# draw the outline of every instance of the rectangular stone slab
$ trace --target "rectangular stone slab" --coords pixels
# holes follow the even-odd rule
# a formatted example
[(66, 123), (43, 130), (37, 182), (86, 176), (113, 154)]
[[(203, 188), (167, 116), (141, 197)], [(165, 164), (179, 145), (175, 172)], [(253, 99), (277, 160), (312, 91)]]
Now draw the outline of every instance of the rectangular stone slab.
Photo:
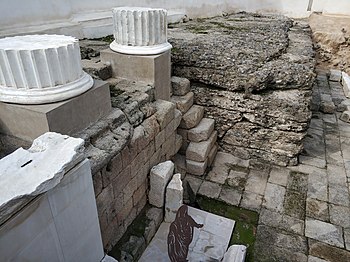
[(24, 105), (5, 103), (0, 102), (0, 133), (9, 135), (29, 141), (33, 140), (44, 133), (49, 131), (56, 132), (63, 134), (72, 135), (82, 130), (108, 113), (111, 109), (110, 93), (108, 84), (99, 80), (95, 80), (94, 85), (90, 90), (76, 97), (60, 102), (41, 105)]
[[(187, 257), (188, 261), (221, 261), (228, 247), (231, 236), (235, 225), (235, 221), (197, 209), (188, 206), (188, 213), (197, 223), (205, 225), (200, 229), (195, 228), (194, 231), (193, 239), (189, 247), (189, 252)], [(169, 231), (170, 223), (163, 222), (157, 232), (153, 239), (141, 257), (139, 262), (159, 261), (170, 262), (167, 246), (167, 239)]]

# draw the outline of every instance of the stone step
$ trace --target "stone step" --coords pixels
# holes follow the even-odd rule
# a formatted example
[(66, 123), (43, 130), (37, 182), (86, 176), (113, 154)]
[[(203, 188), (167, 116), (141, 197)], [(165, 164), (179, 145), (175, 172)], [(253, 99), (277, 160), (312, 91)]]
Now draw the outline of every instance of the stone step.
[(186, 159), (186, 168), (187, 172), (193, 175), (201, 176), (204, 175), (205, 172), (208, 165), (208, 161), (207, 159), (204, 161), (203, 162)]
[(186, 159), (201, 162), (206, 161), (210, 152), (212, 149), (217, 139), (217, 131), (214, 131), (211, 135), (208, 140), (200, 142), (190, 142), (186, 151)]
[(175, 95), (171, 97), (171, 102), (173, 102), (175, 104), (177, 109), (181, 111), (182, 114), (184, 114), (193, 106), (194, 94), (193, 92), (188, 92), (186, 95), (182, 96), (175, 96)]
[(93, 78), (98, 79), (104, 80), (108, 79), (112, 77), (112, 73), (111, 66), (109, 65), (107, 65), (101, 62), (99, 62), (92, 60), (85, 59), (81, 60), (84, 71), (91, 75)]
[(214, 130), (215, 119), (214, 121), (214, 119), (204, 118), (203, 118), (197, 126), (189, 130), (188, 131), (188, 140), (195, 142), (200, 142), (208, 139)]
[(198, 125), (198, 123), (202, 120), (204, 113), (204, 109), (202, 106), (194, 105), (183, 115), (183, 116), (182, 120), (180, 124), (180, 128), (189, 129), (190, 129)]
[(190, 93), (190, 82), (188, 79), (174, 76), (171, 78), (172, 94), (174, 95), (181, 96), (186, 95), (189, 91)]

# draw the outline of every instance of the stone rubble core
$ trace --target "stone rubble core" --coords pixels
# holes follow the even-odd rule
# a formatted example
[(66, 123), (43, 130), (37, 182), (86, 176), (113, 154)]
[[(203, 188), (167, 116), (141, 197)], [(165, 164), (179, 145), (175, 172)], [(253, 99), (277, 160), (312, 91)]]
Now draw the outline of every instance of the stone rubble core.
[(32, 198), (53, 188), (60, 182), (64, 174), (83, 159), (84, 140), (78, 138), (74, 138), (56, 133), (48, 132), (34, 140), (32, 146), (27, 150), (20, 148), (13, 153), (5, 157), (0, 160), (0, 178), (1, 182), (0, 187), (0, 224), (3, 222)]
[(115, 40), (110, 44), (110, 48), (114, 51), (125, 54), (142, 55), (153, 55), (162, 53), (170, 50), (172, 46), (167, 41), (167, 11), (164, 9), (159, 9), (136, 7), (120, 7), (112, 9), (113, 17), (114, 36)]
[(50, 103), (65, 100), (74, 97), (83, 93), (92, 87), (93, 81), (91, 77), (82, 70), (80, 55), (80, 49), (78, 39), (70, 36), (58, 35), (26, 35), (24, 36), (7, 37), (0, 40), (0, 101), (22, 104), (39, 104)]

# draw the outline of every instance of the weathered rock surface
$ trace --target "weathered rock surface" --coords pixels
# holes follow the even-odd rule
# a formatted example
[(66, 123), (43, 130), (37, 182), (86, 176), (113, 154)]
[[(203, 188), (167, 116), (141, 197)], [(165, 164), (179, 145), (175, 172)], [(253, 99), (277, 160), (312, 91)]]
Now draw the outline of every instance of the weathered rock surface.
[(276, 16), (264, 16), (253, 14), (240, 13), (223, 17), (216, 17), (177, 25), (169, 31), (169, 40), (173, 46), (172, 54), (173, 70), (175, 75), (188, 78), (194, 82), (191, 89), (195, 94), (195, 104), (205, 107), (205, 116), (216, 119), (216, 128), (219, 132), (220, 146), (226, 150), (242, 158), (260, 158), (280, 165), (295, 164), (297, 155), (303, 150), (302, 142), (311, 117), (310, 105), (312, 84), (313, 86), (315, 60), (309, 26), (301, 22), (294, 22), (286, 17)]

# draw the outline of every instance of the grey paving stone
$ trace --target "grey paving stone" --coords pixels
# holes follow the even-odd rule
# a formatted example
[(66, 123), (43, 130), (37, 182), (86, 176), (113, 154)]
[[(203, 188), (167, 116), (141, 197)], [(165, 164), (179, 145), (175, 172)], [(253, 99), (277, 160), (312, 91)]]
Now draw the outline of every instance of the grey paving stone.
[(270, 172), (268, 180), (268, 182), (279, 185), (285, 186), (287, 185), (287, 181), (289, 176), (290, 170), (286, 168), (273, 167)]
[(286, 189), (283, 187), (275, 184), (267, 183), (263, 203), (263, 207), (276, 211), (281, 212), (283, 211), (283, 206)]
[(243, 191), (245, 188), (246, 183), (248, 174), (246, 173), (233, 170), (230, 170), (230, 171), (227, 177), (226, 183), (230, 186), (238, 190)]
[(307, 196), (308, 198), (312, 198), (324, 201), (328, 201), (328, 181), (327, 174), (325, 170), (322, 170), (318, 172), (317, 171), (309, 173), (308, 182), (308, 187)]
[(288, 215), (299, 219), (303, 219), (305, 218), (306, 204), (306, 195), (295, 191), (289, 190), (287, 190), (285, 195), (283, 207), (284, 209), (284, 213)]
[(343, 249), (339, 248), (311, 239), (308, 240), (309, 248), (309, 255), (313, 256), (318, 257), (327, 261), (334, 262), (345, 262), (350, 261), (350, 252), (347, 251)]
[(347, 178), (345, 170), (346, 169), (342, 166), (333, 165), (329, 164), (327, 167), (328, 181), (333, 184), (344, 184), (347, 182)]
[(206, 178), (207, 180), (220, 184), (225, 184), (226, 181), (228, 177), (228, 173), (226, 169), (225, 168), (221, 168), (217, 166), (214, 166), (210, 172), (208, 174)]
[(345, 160), (350, 160), (350, 138), (342, 137), (340, 139), (342, 155)]
[(268, 178), (268, 173), (267, 173), (263, 171), (251, 169), (249, 173), (247, 179), (245, 189), (251, 192), (258, 193), (256, 194), (264, 195), (265, 190)]
[(350, 228), (350, 208), (342, 206), (330, 204), (329, 208), (330, 218), (330, 222), (333, 224), (341, 226), (346, 228)]
[(247, 191), (244, 191), (241, 202), (240, 206), (243, 208), (256, 211), (260, 211), (262, 205), (263, 197), (262, 195), (259, 195), (255, 193)]
[(306, 216), (320, 220), (328, 222), (329, 220), (329, 216), (328, 203), (326, 202), (311, 198), (307, 198), (306, 203)]
[(287, 187), (288, 190), (292, 190), (303, 194), (306, 194), (308, 186), (308, 176), (307, 174), (293, 171), (289, 173), (290, 174), (288, 178)]
[(324, 168), (326, 167), (326, 163), (325, 159), (315, 158), (317, 157), (312, 157), (301, 155), (299, 157), (299, 162), (303, 164), (314, 166), (320, 168)]
[(198, 193), (201, 195), (211, 198), (218, 198), (220, 194), (221, 190), (221, 186), (218, 184), (211, 182), (207, 181), (203, 181), (203, 182), (200, 187)]
[(305, 222), (305, 236), (325, 243), (335, 246), (343, 248), (344, 246), (343, 234), (342, 229), (341, 227), (337, 226), (317, 220), (307, 218)]
[(304, 140), (304, 154), (310, 157), (314, 157), (318, 158), (325, 159), (325, 144), (323, 131), (321, 130), (309, 128), (307, 132), (307, 135)]
[(227, 186), (223, 186), (220, 195), (219, 199), (231, 205), (238, 206), (240, 202), (242, 194), (242, 192), (235, 189)]
[(334, 135), (326, 135), (325, 139), (326, 143), (326, 158), (327, 164), (342, 165), (343, 163), (342, 155), (339, 137)]
[(345, 245), (347, 250), (350, 250), (350, 228), (345, 228), (344, 231), (344, 235)]
[(312, 256), (308, 256), (308, 262), (328, 262), (328, 261), (323, 259)]
[(346, 206), (349, 206), (349, 193), (348, 188), (346, 185), (334, 184), (329, 184), (328, 190), (329, 192), (329, 202), (335, 204)]
[(314, 128), (316, 129), (323, 130), (323, 120), (318, 118), (315, 118), (313, 117), (310, 122), (310, 128)]

